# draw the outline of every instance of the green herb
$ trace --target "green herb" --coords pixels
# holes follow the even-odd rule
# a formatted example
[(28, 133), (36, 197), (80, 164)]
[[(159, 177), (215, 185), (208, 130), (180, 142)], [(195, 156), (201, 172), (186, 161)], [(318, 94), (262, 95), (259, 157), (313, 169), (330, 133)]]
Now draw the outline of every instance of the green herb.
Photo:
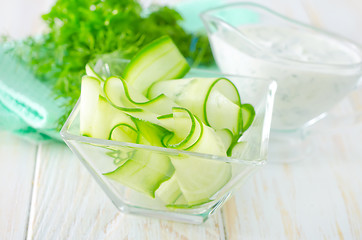
[(80, 95), (80, 77), (85, 74), (84, 69), (85, 64), (100, 57), (104, 54), (116, 52), (119, 57), (130, 58), (144, 45), (163, 35), (169, 35), (174, 41), (186, 58), (190, 61), (191, 65), (208, 64), (212, 63), (213, 59), (208, 40), (205, 34), (196, 35), (185, 32), (180, 25), (182, 18), (176, 11), (167, 7), (154, 7), (149, 15), (145, 16), (139, 3), (134, 0), (58, 0), (49, 13), (43, 15), (43, 19), (47, 23), (49, 31), (40, 37), (31, 37), (23, 41), (20, 47), (15, 48), (15, 52), (33, 71), (39, 79), (52, 85), (56, 96), (66, 98), (68, 102), (65, 107), (64, 115), (59, 121), (59, 126), (61, 126)]

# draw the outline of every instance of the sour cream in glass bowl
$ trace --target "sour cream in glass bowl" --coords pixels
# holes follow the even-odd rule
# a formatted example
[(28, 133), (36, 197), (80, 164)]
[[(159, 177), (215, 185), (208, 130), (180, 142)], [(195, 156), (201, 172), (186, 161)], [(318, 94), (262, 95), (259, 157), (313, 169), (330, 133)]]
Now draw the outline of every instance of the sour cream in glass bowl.
[[(350, 92), (355, 88), (362, 74), (362, 48), (356, 44), (342, 37), (293, 20), (260, 5), (252, 3), (236, 3), (208, 10), (202, 13), (201, 17), (207, 30), (215, 59), (222, 72), (247, 76), (268, 78), (276, 80), (278, 85), (273, 113), (271, 143), (280, 142), (278, 152), (290, 158), (300, 154), (287, 144), (292, 138), (300, 140), (306, 128), (325, 116), (328, 111)], [(253, 82), (248, 87), (251, 91), (254, 87)], [(289, 153), (285, 153), (285, 149), (290, 149)], [(294, 142), (295, 147), (300, 147)], [(285, 138), (281, 142), (280, 138)]]

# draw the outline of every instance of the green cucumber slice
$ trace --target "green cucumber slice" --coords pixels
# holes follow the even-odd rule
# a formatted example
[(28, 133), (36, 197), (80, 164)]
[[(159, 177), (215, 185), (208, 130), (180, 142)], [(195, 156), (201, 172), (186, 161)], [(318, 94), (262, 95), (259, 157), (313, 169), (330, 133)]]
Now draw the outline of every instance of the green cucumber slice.
[(221, 156), (226, 156), (226, 153), (227, 149), (224, 144), (222, 140), (213, 128), (207, 126), (203, 123), (200, 121), (202, 125), (202, 135), (195, 145), (188, 149), (190, 151), (201, 153), (211, 154)]
[(183, 158), (171, 157), (171, 161), (175, 169), (175, 174), (182, 193), (186, 200), (189, 205), (201, 204), (210, 201), (210, 198), (218, 191), (230, 180), (231, 176), (231, 165), (224, 162), (220, 162), (213, 160), (196, 157), (187, 156), (189, 157)]
[(216, 133), (219, 137), (223, 143), (226, 150), (227, 149), (231, 146), (231, 145), (233, 141), (233, 139), (234, 137), (232, 132), (228, 129), (220, 129), (222, 130), (217, 130)]
[(104, 80), (89, 64), (86, 64), (85, 71), (86, 69), (86, 75), (88, 75), (88, 76), (96, 78), (101, 81), (105, 81)]
[(240, 97), (238, 91), (233, 83), (227, 79), (223, 78), (219, 78), (213, 82), (205, 98), (204, 109), (205, 124), (212, 127), (216, 130), (223, 129), (227, 129), (231, 131), (236, 138), (240, 137), (242, 125), (241, 109), (240, 108), (241, 104)]
[(123, 79), (116, 77), (110, 77), (105, 81), (104, 86), (104, 92), (106, 97), (111, 104), (115, 107), (121, 110), (129, 112), (146, 110), (153, 113), (162, 114), (170, 113), (173, 107), (178, 105), (171, 100), (162, 94), (150, 100), (137, 91), (131, 86), (127, 85), (127, 84)]
[[(93, 123), (92, 130), (89, 135), (90, 137), (104, 139), (108, 139), (112, 126), (111, 122), (114, 115), (113, 113), (112, 115), (112, 108), (103, 97), (99, 96), (98, 102), (94, 109), (93, 110), (93, 116), (92, 114)], [(123, 117), (123, 115), (125, 114), (121, 113)]]
[[(188, 156), (177, 157), (171, 156), (171, 161), (175, 169), (175, 174), (182, 193), (187, 201), (189, 205), (201, 204), (210, 201), (210, 198), (226, 184), (231, 179), (231, 164), (215, 160), (205, 159), (200, 157)], [(203, 124), (203, 131), (201, 139), (191, 148), (188, 150), (196, 152), (213, 154), (215, 155), (226, 156), (226, 149), (222, 141), (213, 129)]]
[[(112, 172), (103, 174), (104, 175), (129, 187), (137, 191), (145, 194), (153, 198), (155, 197), (155, 192), (163, 182), (171, 178), (174, 172), (174, 168), (168, 156), (167, 155), (149, 150), (141, 149), (137, 149), (133, 154), (132, 158), (128, 160), (118, 168)], [(137, 139), (137, 143), (155, 146), (161, 146), (161, 139), (164, 135), (169, 133), (166, 129), (148, 122), (137, 119), (132, 119), (137, 127), (138, 134)]]
[(142, 120), (134, 118), (131, 120), (133, 120), (135, 124), (140, 135), (137, 143), (161, 147), (163, 146), (161, 140), (162, 142), (162, 138), (170, 133), (168, 130), (160, 126), (147, 121)]
[(245, 132), (251, 125), (255, 118), (255, 111), (254, 107), (250, 104), (242, 104), (241, 108), (242, 114), (243, 123), (242, 127), (242, 131)]
[(225, 78), (190, 78), (186, 79), (181, 79), (160, 81), (151, 85), (147, 97), (152, 98), (160, 94), (164, 94), (181, 106), (186, 108), (203, 121), (207, 126), (211, 126), (216, 130), (227, 129), (231, 131), (234, 136), (233, 138), (236, 139), (241, 136), (242, 128), (241, 103), (238, 91), (234, 84), (229, 80)]
[(198, 78), (188, 78), (186, 79), (169, 80), (161, 81), (157, 82), (150, 86), (147, 97), (153, 98), (161, 94), (164, 94), (171, 99), (181, 106), (187, 109), (197, 116), (204, 122), (204, 116), (203, 105), (207, 91), (212, 84), (216, 78), (203, 78), (201, 84)]
[(236, 142), (234, 146), (231, 149), (231, 155), (233, 156), (242, 157), (248, 147), (248, 142), (242, 141), (238, 142)]
[(149, 86), (154, 82), (166, 79), (170, 79), (181, 78), (188, 72), (190, 68), (186, 60), (180, 52), (169, 36), (164, 36), (159, 38), (142, 48), (132, 59), (125, 69), (123, 76), (125, 80), (142, 93), (145, 94)]
[(181, 194), (176, 200), (174, 203), (173, 207), (182, 208), (188, 208), (190, 206), (187, 202), (186, 197), (185, 199), (184, 195)]
[(138, 138), (138, 131), (132, 126), (128, 124), (124, 123), (122, 123), (115, 125), (111, 130), (108, 139), (110, 140), (119, 141), (123, 142), (136, 143)]
[(101, 86), (100, 95), (104, 97), (105, 97), (103, 90), (104, 79), (88, 64), (87, 64), (85, 68), (86, 68), (86, 73), (88, 77), (92, 77), (98, 79), (100, 82), (100, 88)]
[(156, 196), (160, 199), (166, 204), (173, 204), (182, 194), (182, 193), (178, 184), (177, 180), (176, 175), (173, 175), (170, 179), (161, 184), (161, 186), (157, 189), (156, 194)]
[(178, 107), (173, 107), (173, 114), (168, 116), (169, 117), (162, 116), (158, 118), (161, 123), (168, 129), (172, 131), (172, 133), (165, 136), (162, 140), (163, 146), (170, 148), (175, 148), (185, 150), (192, 148), (199, 140), (201, 138), (203, 129), (202, 128), (202, 124), (195, 117), (191, 112), (184, 108)]
[(90, 136), (92, 132), (93, 122), (92, 120), (94, 115), (94, 108), (97, 106), (101, 88), (100, 87), (100, 81), (96, 78), (88, 76), (83, 76), (81, 84), (80, 107), (80, 135)]
[(153, 198), (155, 197), (155, 192), (163, 182), (169, 179), (174, 173), (174, 169), (169, 159), (166, 155), (146, 150), (138, 149), (134, 154), (132, 158), (128, 160), (122, 165), (114, 171), (108, 173), (104, 173), (105, 176), (109, 178), (133, 189), (137, 191), (145, 194)]
[(93, 123), (92, 130), (89, 136), (94, 138), (109, 139), (112, 130), (116, 125), (121, 124), (126, 124), (134, 127), (134, 124), (130, 117), (123, 112), (117, 109), (110, 105), (104, 97), (100, 96), (95, 110), (92, 117), (93, 119)]
[(199, 206), (206, 203), (210, 202), (212, 200), (201, 203), (190, 205), (187, 201), (184, 195), (180, 195), (180, 197), (172, 204), (165, 205), (167, 206), (165, 207), (176, 209), (191, 209)]

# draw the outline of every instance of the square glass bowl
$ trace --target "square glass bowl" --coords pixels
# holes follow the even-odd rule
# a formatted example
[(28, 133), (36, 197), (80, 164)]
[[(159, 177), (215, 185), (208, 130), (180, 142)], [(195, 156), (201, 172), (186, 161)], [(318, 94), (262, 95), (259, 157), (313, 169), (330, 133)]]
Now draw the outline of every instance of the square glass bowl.
[[(122, 212), (162, 218), (171, 220), (197, 224), (205, 221), (218, 209), (222, 206), (235, 190), (239, 186), (256, 170), (265, 164), (267, 159), (268, 145), (272, 111), (276, 86), (276, 82), (266, 79), (226, 75), (218, 73), (195, 69), (191, 69), (185, 77), (225, 77), (232, 81), (238, 89), (240, 94), (242, 103), (249, 103), (254, 106), (256, 113), (254, 122), (238, 141), (243, 143), (235, 147), (230, 157), (226, 157), (185, 151), (139, 144), (92, 138), (80, 135), (79, 124), (79, 101), (68, 118), (61, 131), (62, 138), (84, 165), (95, 179), (114, 204)], [(133, 189), (104, 175), (115, 170), (122, 164), (130, 164), (136, 166), (143, 166), (137, 174), (128, 176), (149, 185), (150, 178), (156, 177), (167, 179), (172, 177), (167, 174), (161, 175), (166, 171), (160, 171), (165, 161), (178, 162), (175, 172), (180, 172), (188, 177), (182, 180), (184, 184), (196, 191), (200, 190), (200, 195), (204, 191), (215, 188), (215, 184), (222, 182), (217, 191), (203, 203), (193, 204), (188, 204), (182, 197), (173, 204), (166, 204), (158, 197), (157, 190), (154, 198)], [(249, 86), (252, 80), (254, 89), (247, 89), (243, 86)], [(173, 194), (172, 187), (165, 194)], [(157, 164), (147, 164), (149, 160)], [(201, 185), (203, 189), (196, 189)]]

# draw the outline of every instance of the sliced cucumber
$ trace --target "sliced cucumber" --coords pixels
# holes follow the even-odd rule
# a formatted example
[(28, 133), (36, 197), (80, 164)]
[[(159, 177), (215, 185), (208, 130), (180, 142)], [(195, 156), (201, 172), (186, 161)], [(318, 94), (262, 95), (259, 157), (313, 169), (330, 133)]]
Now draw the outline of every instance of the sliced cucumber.
[[(109, 105), (105, 99), (103, 97), (99, 96), (98, 102), (95, 109), (91, 110), (93, 111), (92, 120), (93, 118), (93, 126), (92, 130), (89, 135), (91, 137), (95, 138), (108, 139), (108, 137), (112, 128), (113, 127), (111, 123), (113, 116), (115, 116), (112, 112), (112, 108), (115, 109), (110, 105)], [(121, 113), (123, 117), (123, 115), (125, 114)]]
[(133, 189), (137, 191), (145, 194), (153, 198), (155, 197), (155, 192), (163, 182), (169, 179), (173, 175), (174, 169), (169, 159), (166, 155), (141, 149), (139, 149), (134, 153), (133, 158), (128, 160), (122, 165), (114, 171), (108, 173), (104, 173), (104, 175)]
[(161, 81), (157, 82), (150, 86), (147, 97), (151, 99), (161, 94), (164, 94), (171, 99), (181, 106), (187, 109), (200, 118), (204, 123), (204, 114), (203, 105), (207, 91), (212, 84), (215, 79), (213, 78), (203, 78), (201, 84), (197, 78), (188, 78), (186, 79), (169, 80)]
[[(190, 156), (176, 157), (170, 157), (175, 170), (175, 175), (172, 180), (165, 182), (160, 189), (159, 196), (166, 204), (181, 205), (189, 204), (191, 205), (204, 203), (210, 201), (210, 197), (216, 193), (231, 177), (231, 166), (227, 163), (208, 160)], [(204, 153), (209, 153), (224, 156), (227, 148), (213, 129), (204, 125), (201, 121), (185, 108), (173, 108), (173, 114), (159, 117), (159, 120), (170, 129), (173, 129), (172, 133), (163, 136), (167, 138), (166, 145), (164, 139), (163, 144), (170, 147)], [(181, 193), (186, 200), (186, 204), (176, 204), (175, 202)], [(194, 181), (198, 182), (190, 185)]]
[(227, 149), (231, 146), (231, 145), (234, 139), (233, 139), (234, 137), (232, 132), (228, 129), (220, 129), (222, 130), (217, 130), (216, 133), (219, 137), (223, 143), (226, 150)]
[(230, 164), (213, 160), (196, 157), (189, 156), (185, 158), (180, 158), (174, 157), (170, 158), (175, 169), (175, 174), (182, 193), (186, 200), (189, 205), (200, 204), (208, 202), (213, 195), (218, 191), (230, 180), (231, 176), (231, 166)]
[(165, 205), (169, 208), (180, 209), (191, 209), (206, 203), (210, 202), (211, 200), (198, 204), (189, 205), (191, 204), (189, 204), (183, 194), (172, 204)]
[(174, 204), (177, 199), (182, 195), (182, 193), (178, 184), (177, 180), (176, 175), (173, 175), (170, 179), (166, 181), (158, 188), (156, 192), (156, 196), (160, 199), (166, 204)]
[(88, 64), (87, 63), (85, 68), (87, 76), (93, 77), (96, 78), (101, 81), (105, 81), (104, 80), (92, 67)]
[[(91, 132), (89, 136), (91, 137), (105, 139), (109, 139), (113, 127), (120, 124), (126, 124), (134, 127), (134, 124), (130, 117), (123, 112), (117, 109), (110, 105), (104, 97), (100, 96), (95, 111), (93, 109), (93, 127)], [(117, 141), (122, 141), (121, 139)]]
[(165, 127), (173, 132), (165, 136), (162, 140), (163, 146), (170, 148), (174, 148), (186, 150), (192, 148), (200, 139), (202, 135), (203, 127), (202, 129), (202, 124), (191, 112), (184, 108), (178, 107), (173, 107), (173, 114), (168, 117), (162, 117), (158, 119)]
[(232, 154), (231, 153), (232, 156), (241, 158), (245, 152), (248, 146), (248, 143), (244, 141), (240, 141), (240, 142), (235, 143), (235, 145), (231, 148)]
[[(135, 190), (143, 193), (153, 198), (155, 197), (155, 192), (163, 182), (171, 178), (174, 172), (174, 168), (170, 161), (169, 157), (167, 155), (153, 151), (144, 149), (137, 149), (133, 155), (132, 159), (127, 160), (126, 162), (114, 171), (109, 173), (105, 173), (104, 175), (129, 187)], [(161, 138), (169, 131), (151, 123), (136, 119), (133, 119), (137, 128), (138, 133), (137, 143), (157, 146), (161, 146)]]
[(186, 206), (191, 206), (189, 205), (188, 204), (188, 203), (185, 197), (183, 197), (185, 196), (181, 194), (176, 200), (177, 201), (175, 201), (173, 206), (178, 208), (182, 208)]
[(162, 94), (150, 100), (145, 97), (131, 86), (127, 85), (127, 84), (123, 79), (116, 77), (110, 77), (105, 81), (104, 86), (104, 92), (106, 97), (113, 106), (121, 110), (129, 112), (146, 110), (152, 112), (159, 114), (163, 114), (170, 113), (173, 107), (178, 105), (171, 100)]
[(83, 76), (81, 85), (80, 108), (80, 135), (90, 136), (92, 132), (93, 124), (94, 109), (97, 106), (101, 88), (100, 87), (100, 81), (96, 78), (88, 76)]
[(230, 81), (223, 78), (219, 78), (210, 87), (205, 99), (204, 106), (204, 113), (206, 125), (210, 126), (217, 130), (222, 129), (227, 129), (231, 131), (236, 138), (240, 136), (241, 132), (242, 124), (241, 112), (240, 105), (241, 105), (240, 98), (238, 92), (236, 88)]
[[(231, 166), (229, 163), (197, 157), (190, 156), (176, 157), (171, 156), (171, 160), (175, 169), (175, 173), (178, 183), (183, 194), (189, 205), (200, 204), (208, 202), (212, 196), (224, 186), (231, 178)], [(207, 153), (222, 156), (226, 156), (226, 148), (214, 130), (204, 124), (202, 136), (195, 146), (194, 146), (188, 150), (202, 153)]]
[(198, 141), (193, 147), (187, 150), (202, 153), (211, 154), (219, 156), (226, 156), (226, 153), (227, 149), (224, 144), (222, 140), (213, 128), (207, 126), (200, 121), (200, 122), (203, 126), (201, 127), (203, 128), (202, 135)]
[[(132, 59), (122, 75), (125, 79), (118, 77), (110, 77), (105, 80), (90, 65), (86, 65), (87, 76), (82, 79), (81, 109), (81, 134), (94, 137), (160, 147), (164, 147), (222, 156), (242, 153), (246, 145), (237, 142), (243, 132), (249, 128), (255, 117), (255, 109), (249, 104), (241, 104), (239, 93), (232, 82), (224, 78), (199, 78), (177, 79), (184, 76), (189, 69), (187, 62), (169, 37), (161, 37), (145, 47)], [(137, 191), (154, 198), (156, 193), (158, 198), (164, 202), (166, 206), (174, 208), (191, 208), (212, 201), (217, 193), (230, 179), (232, 175), (231, 163), (186, 154), (172, 155), (143, 148), (130, 148), (124, 151), (122, 147), (112, 146), (110, 157), (115, 157), (114, 171), (103, 174), (109, 178)]]
[(160, 81), (152, 84), (148, 92), (148, 97), (152, 98), (160, 94), (164, 94), (173, 100), (179, 105), (188, 109), (199, 118), (207, 125), (212, 127), (217, 130), (226, 129), (230, 130), (234, 135), (233, 139), (237, 139), (241, 134), (242, 128), (241, 103), (239, 94), (234, 84), (226, 78), (190, 78), (188, 79), (183, 79)]
[(149, 86), (153, 83), (160, 80), (180, 78), (184, 76), (188, 72), (190, 68), (187, 62), (169, 36), (164, 36), (154, 41), (147, 45), (135, 55), (127, 66), (123, 75), (126, 81), (131, 84), (134, 88), (139, 90), (141, 93), (145, 94)]
[(122, 123), (115, 125), (111, 130), (108, 139), (116, 141), (128, 142), (132, 143), (136, 143), (138, 138), (138, 131), (132, 126), (128, 124), (124, 123)]
[(251, 125), (254, 120), (255, 116), (255, 111), (254, 107), (250, 104), (242, 104), (241, 108), (242, 114), (243, 123), (242, 127), (242, 131), (245, 132)]
[(160, 126), (147, 121), (142, 120), (134, 118), (131, 120), (133, 120), (135, 124), (140, 135), (137, 143), (155, 146), (162, 147), (162, 138), (170, 133), (168, 130)]
[(164, 127), (160, 122), (157, 117), (159, 116), (159, 115), (152, 112), (141, 109), (142, 111), (129, 112), (125, 112), (125, 113), (133, 118), (144, 121), (149, 122), (153, 124), (158, 125), (162, 127)]

